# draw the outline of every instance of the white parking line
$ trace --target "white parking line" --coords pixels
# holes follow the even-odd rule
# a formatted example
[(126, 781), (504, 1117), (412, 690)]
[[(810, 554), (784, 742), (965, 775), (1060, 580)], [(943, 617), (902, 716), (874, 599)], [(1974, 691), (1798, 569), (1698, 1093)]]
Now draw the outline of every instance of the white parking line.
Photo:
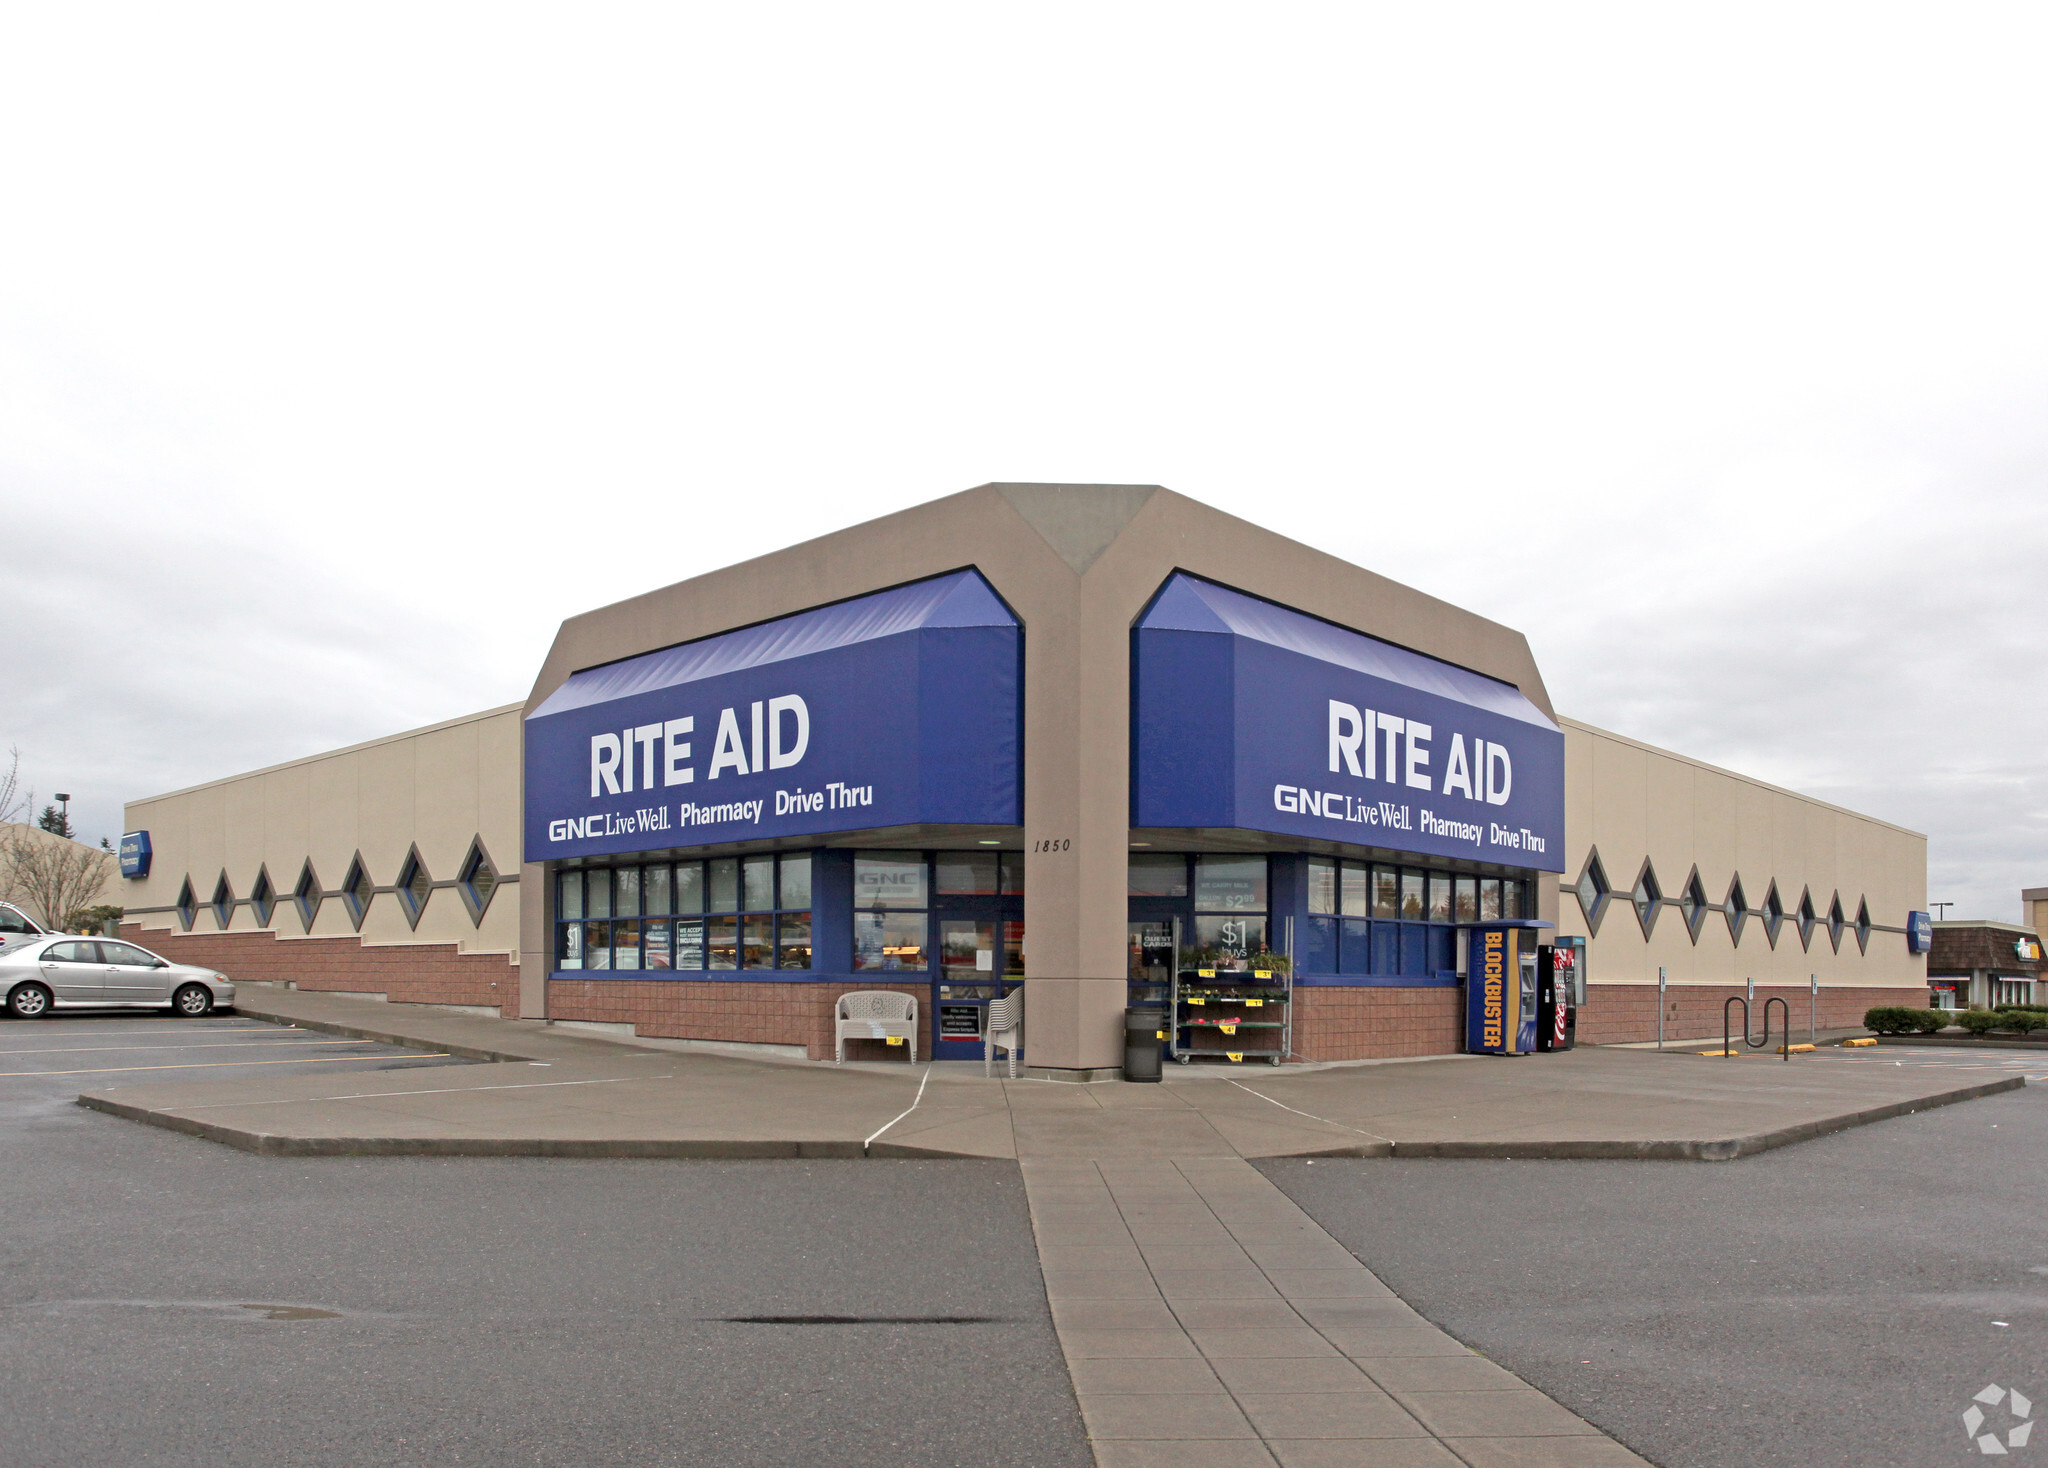
[(336, 1039), (332, 1040), (306, 1040), (211, 1042), (189, 1045), (124, 1046), (116, 1047), (44, 1047), (24, 1050), (0, 1051), (0, 1056), (72, 1053), (173, 1050), (262, 1046), (283, 1047), (310, 1045), (364, 1045), (381, 1043), (373, 1040)]
[[(262, 1065), (321, 1063), (359, 1060), (367, 1057), (342, 1056), (309, 1058), (302, 1060), (243, 1060), (156, 1066), (137, 1066), (110, 1068), (0, 1073), (0, 1078), (15, 1078), (128, 1072), (191, 1068), (213, 1068)], [(410, 1052), (408, 1058), (450, 1058), (443, 1052)]]

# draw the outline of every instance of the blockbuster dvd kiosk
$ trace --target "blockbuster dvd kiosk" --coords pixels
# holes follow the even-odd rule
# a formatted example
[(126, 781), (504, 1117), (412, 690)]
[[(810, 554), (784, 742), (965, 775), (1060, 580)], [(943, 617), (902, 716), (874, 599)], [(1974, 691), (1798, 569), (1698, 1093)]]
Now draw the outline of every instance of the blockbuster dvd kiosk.
[(1550, 923), (1525, 920), (1476, 925), (1469, 930), (1466, 987), (1467, 1015), (1466, 1049), (1473, 1053), (1520, 1055), (1534, 1053), (1538, 1048), (1540, 936)]

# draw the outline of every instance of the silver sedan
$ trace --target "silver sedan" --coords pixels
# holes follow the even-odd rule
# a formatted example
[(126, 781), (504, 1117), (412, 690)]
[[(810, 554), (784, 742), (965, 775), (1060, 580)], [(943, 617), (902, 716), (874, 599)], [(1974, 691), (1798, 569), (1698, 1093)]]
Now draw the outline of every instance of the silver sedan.
[(41, 1018), (56, 1009), (98, 1007), (160, 1007), (194, 1018), (233, 1003), (234, 985), (215, 970), (175, 963), (127, 941), (62, 935), (36, 935), (0, 940), (0, 990), (4, 990), (6, 1013), (17, 1018)]

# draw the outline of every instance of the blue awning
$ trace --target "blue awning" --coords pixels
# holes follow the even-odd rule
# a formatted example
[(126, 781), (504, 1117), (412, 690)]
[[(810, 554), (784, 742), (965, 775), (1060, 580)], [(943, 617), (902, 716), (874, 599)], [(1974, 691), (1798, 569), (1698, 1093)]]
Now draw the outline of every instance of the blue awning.
[(1237, 829), (1527, 869), (1562, 871), (1564, 840), (1564, 736), (1558, 725), (1509, 683), (1197, 578), (1179, 572), (1169, 578), (1133, 629), (1132, 825), (1146, 828)]
[(1018, 627), (1017, 620), (978, 572), (970, 568), (575, 673), (526, 717), (534, 719), (904, 633), (935, 628)]
[(912, 825), (1015, 825), (1021, 822), (1022, 627), (978, 571), (963, 570), (576, 672), (526, 717), (524, 743), (524, 830), (527, 861), (584, 858), (742, 841), (822, 837), (850, 831)]
[(1560, 727), (1523, 695), (1514, 685), (1183, 573), (1171, 576), (1137, 624), (1138, 630), (1176, 630), (1236, 635), (1555, 731)]

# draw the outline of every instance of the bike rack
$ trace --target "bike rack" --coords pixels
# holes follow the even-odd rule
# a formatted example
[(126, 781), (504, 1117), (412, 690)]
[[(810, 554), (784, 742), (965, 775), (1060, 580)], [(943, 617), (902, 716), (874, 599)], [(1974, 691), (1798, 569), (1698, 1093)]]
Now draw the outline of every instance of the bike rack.
[(1739, 995), (1731, 995), (1724, 1004), (1724, 1033), (1723, 1056), (1732, 1055), (1731, 1036), (1731, 1021), (1732, 1007), (1740, 1003), (1744, 1011), (1743, 1037), (1746, 1047), (1753, 1049), (1766, 1048), (1770, 1037), (1770, 1014), (1772, 1005), (1779, 1005), (1781, 1013), (1781, 1054), (1787, 1064), (1790, 1058), (1789, 1019), (1789, 1005), (1781, 996), (1770, 996), (1763, 1005), (1763, 1026), (1761, 1039), (1752, 1040), (1749, 1033), (1749, 1005), (1747, 999)]

